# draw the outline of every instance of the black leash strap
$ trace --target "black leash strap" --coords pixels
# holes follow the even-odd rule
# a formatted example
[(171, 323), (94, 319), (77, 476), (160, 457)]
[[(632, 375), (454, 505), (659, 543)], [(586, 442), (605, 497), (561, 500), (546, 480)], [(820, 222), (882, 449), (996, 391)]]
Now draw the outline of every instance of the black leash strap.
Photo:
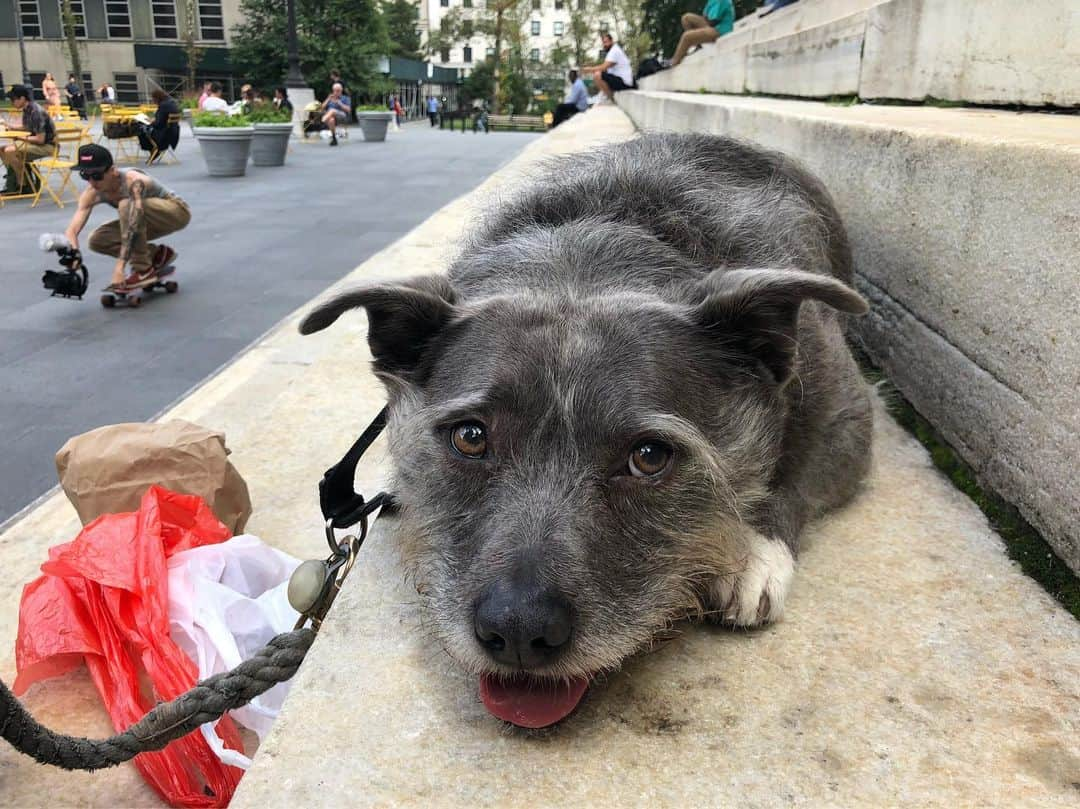
[(386, 425), (388, 409), (384, 407), (339, 462), (327, 470), (319, 484), (320, 504), (323, 515), (330, 527), (338, 529), (345, 529), (355, 524), (372, 511), (381, 506), (384, 511), (396, 507), (392, 495), (381, 493), (368, 501), (353, 489), (356, 467), (363, 454), (382, 432)]

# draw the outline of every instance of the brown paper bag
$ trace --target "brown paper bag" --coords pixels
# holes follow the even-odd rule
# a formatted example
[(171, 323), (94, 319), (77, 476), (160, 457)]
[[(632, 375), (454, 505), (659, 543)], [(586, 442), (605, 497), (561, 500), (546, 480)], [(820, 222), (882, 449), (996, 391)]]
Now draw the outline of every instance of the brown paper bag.
[(56, 463), (61, 485), (84, 525), (103, 514), (135, 511), (149, 485), (156, 484), (180, 493), (198, 495), (204, 499), (223, 523), (237, 534), (241, 533), (252, 511), (247, 484), (228, 459), (224, 435), (182, 420), (160, 423), (128, 423), (105, 426), (69, 439), (56, 455)]

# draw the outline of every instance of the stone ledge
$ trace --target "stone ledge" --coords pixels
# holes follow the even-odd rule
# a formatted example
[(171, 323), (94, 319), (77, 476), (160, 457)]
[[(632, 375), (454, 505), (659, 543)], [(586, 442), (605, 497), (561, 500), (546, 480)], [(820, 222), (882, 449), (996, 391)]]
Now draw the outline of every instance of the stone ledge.
[[(1080, 292), (1074, 274), (1080, 247), (1080, 118), (1047, 114), (862, 105), (843, 107), (814, 102), (742, 97), (633, 92), (618, 94), (619, 103), (642, 128), (708, 132), (745, 137), (799, 158), (823, 179), (835, 198), (851, 237), (858, 273), (879, 292), (880, 300), (914, 315), (912, 320), (894, 319), (883, 311), (861, 323), (869, 353), (892, 377), (900, 389), (957, 447), (985, 484), (1019, 507), (1075, 572), (1080, 572), (1080, 478), (1075, 473), (1075, 458), (1080, 456), (1080, 410), (1076, 406), (1076, 386), (1080, 373)], [(995, 379), (1001, 384), (972, 386), (975, 379)]]
[[(681, 637), (601, 682), (581, 709), (554, 731), (537, 737), (508, 731), (480, 707), (475, 682), (463, 676), (425, 634), (396, 557), (393, 522), (381, 520), (300, 673), (284, 711), (241, 785), (232, 806), (506, 806), (525, 802), (537, 806), (821, 806), (956, 805), (1074, 806), (1080, 769), (1080, 625), (1006, 558), (1001, 542), (972, 504), (936, 472), (922, 448), (877, 408), (873, 472), (857, 502), (811, 527), (784, 622), (753, 634), (689, 626)], [(582, 146), (622, 129), (611, 108), (597, 108), (556, 130), (494, 180), (508, 184), (547, 152)], [(366, 350), (355, 318), (347, 335), (326, 333), (312, 339), (348, 345), (360, 368)], [(409, 267), (415, 272), (440, 269), (434, 261)], [(372, 380), (357, 370), (357, 385), (366, 388)]]
[(691, 55), (679, 66), (641, 80), (644, 90), (728, 93), (756, 92), (811, 98), (853, 94), (865, 99), (901, 99), (919, 101), (929, 98), (984, 104), (1009, 104), (1070, 107), (1080, 105), (1080, 8), (1068, 0), (1041, 3), (1039, 13), (1019, 14), (1011, 0), (986, 0), (975, 5), (967, 0), (805, 0), (745, 25)]

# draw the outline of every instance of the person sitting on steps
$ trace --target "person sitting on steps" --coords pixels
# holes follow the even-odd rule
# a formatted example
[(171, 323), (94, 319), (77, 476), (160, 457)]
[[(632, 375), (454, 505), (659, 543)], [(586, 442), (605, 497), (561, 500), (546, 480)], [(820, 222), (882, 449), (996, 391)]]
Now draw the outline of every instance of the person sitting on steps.
[(731, 32), (734, 25), (734, 9), (732, 0), (708, 0), (701, 15), (687, 13), (682, 15), (681, 22), (684, 32), (681, 36), (675, 52), (669, 66), (674, 67), (681, 63), (692, 47), (715, 41), (721, 36)]
[(324, 112), (321, 120), (331, 133), (330, 146), (337, 146), (336, 127), (340, 124), (346, 124), (349, 119), (352, 109), (350, 96), (343, 94), (343, 85), (339, 82), (335, 82), (332, 86), (332, 93), (323, 101), (321, 108)]
[[(103, 291), (124, 292), (157, 278), (158, 271), (170, 265), (179, 254), (165, 244), (155, 245), (148, 241), (182, 230), (190, 221), (190, 210), (185, 201), (145, 172), (134, 168), (117, 169), (110, 151), (96, 143), (80, 146), (77, 155), (78, 173), (89, 185), (79, 196), (77, 209), (64, 235), (73, 248), (79, 249), (78, 237), (88, 220), (93, 208), (102, 202), (118, 210), (118, 219), (100, 226), (90, 234), (89, 246), (92, 251), (116, 258), (110, 283)], [(131, 274), (125, 278), (125, 270), (130, 264)]]

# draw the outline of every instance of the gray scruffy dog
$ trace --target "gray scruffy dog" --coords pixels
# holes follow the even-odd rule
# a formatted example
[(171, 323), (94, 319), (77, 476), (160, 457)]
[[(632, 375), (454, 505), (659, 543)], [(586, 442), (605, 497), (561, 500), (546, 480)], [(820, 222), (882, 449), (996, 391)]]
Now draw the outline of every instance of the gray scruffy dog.
[(550, 724), (571, 711), (593, 676), (616, 667), (680, 618), (698, 615), (738, 626), (756, 626), (781, 617), (802, 529), (809, 519), (850, 499), (868, 468), (871, 438), (871, 400), (843, 337), (846, 314), (864, 314), (868, 305), (852, 288), (852, 262), (844, 229), (823, 184), (787, 157), (730, 139), (698, 135), (648, 135), (595, 153), (558, 159), (539, 180), (477, 228), (446, 276), (434, 275), (347, 291), (315, 308), (300, 325), (305, 334), (323, 329), (351, 307), (366, 309), (375, 370), (389, 391), (394, 487), (402, 505), (402, 553), (436, 634), (451, 655), (480, 678), (480, 695), (493, 714), (528, 728)]

